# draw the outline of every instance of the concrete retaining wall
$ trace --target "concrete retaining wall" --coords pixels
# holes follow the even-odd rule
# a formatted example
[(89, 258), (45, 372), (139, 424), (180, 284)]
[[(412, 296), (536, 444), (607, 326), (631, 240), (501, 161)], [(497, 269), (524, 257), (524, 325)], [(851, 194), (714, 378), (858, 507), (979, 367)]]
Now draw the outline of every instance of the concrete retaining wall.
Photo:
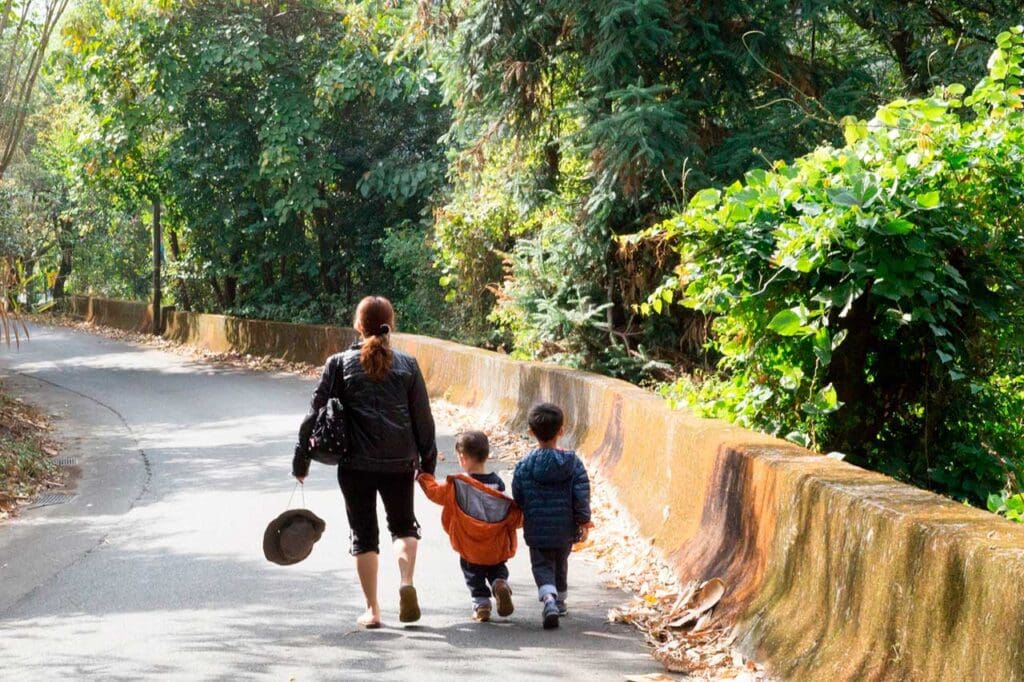
[[(1024, 680), (1024, 527), (769, 437), (667, 408), (662, 400), (625, 382), (537, 363), (516, 362), (498, 354), (424, 337), (396, 334), (395, 346), (417, 356), (431, 392), (521, 427), (529, 404), (543, 399), (565, 407), (571, 443), (616, 487), (620, 501), (684, 580), (722, 577), (731, 587), (719, 608), (738, 620), (741, 646), (771, 663), (773, 670), (787, 679), (984, 680)], [(234, 349), (318, 362), (350, 338), (352, 331), (287, 325), (288, 333), (266, 331), (282, 325), (176, 312), (167, 319), (170, 337), (216, 350)]]
[[(66, 298), (62, 307), (64, 312), (72, 316), (93, 323), (125, 330), (143, 333), (152, 331), (153, 313), (153, 304), (74, 295)], [(162, 311), (165, 321), (170, 312), (174, 311), (174, 306), (163, 306)]]
[(243, 319), (220, 315), (179, 312), (173, 312), (165, 317), (165, 338), (219, 352), (233, 351), (248, 354), (273, 356), (287, 360), (321, 364), (332, 354), (347, 348), (359, 335), (352, 329), (319, 325), (300, 325), (278, 322)]

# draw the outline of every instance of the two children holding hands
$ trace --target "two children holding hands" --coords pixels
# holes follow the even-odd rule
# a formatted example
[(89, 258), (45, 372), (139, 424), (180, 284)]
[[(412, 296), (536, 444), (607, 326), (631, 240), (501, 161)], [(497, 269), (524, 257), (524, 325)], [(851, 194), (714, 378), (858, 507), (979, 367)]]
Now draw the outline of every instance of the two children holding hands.
[(564, 431), (564, 416), (561, 409), (549, 402), (532, 407), (528, 415), (529, 431), (538, 444), (515, 468), (512, 485), (512, 500), (504, 495), (505, 485), (498, 475), (485, 471), (490, 448), (486, 435), (476, 430), (459, 434), (455, 446), (462, 471), (440, 484), (431, 474), (422, 474), (418, 479), (426, 495), (433, 501), (443, 506), (442, 524), (460, 558), (460, 564), (473, 601), (473, 618), (481, 623), (490, 619), (493, 597), (496, 602), (498, 616), (506, 617), (513, 612), (512, 593), (506, 561), (515, 555), (517, 544), (516, 528), (523, 527), (525, 541), (530, 550), (531, 567), (542, 608), (542, 622), (545, 629), (558, 628), (560, 617), (566, 616), (568, 558), (574, 544), (585, 539), (591, 526), (590, 486), (586, 468), (574, 451), (557, 448)]

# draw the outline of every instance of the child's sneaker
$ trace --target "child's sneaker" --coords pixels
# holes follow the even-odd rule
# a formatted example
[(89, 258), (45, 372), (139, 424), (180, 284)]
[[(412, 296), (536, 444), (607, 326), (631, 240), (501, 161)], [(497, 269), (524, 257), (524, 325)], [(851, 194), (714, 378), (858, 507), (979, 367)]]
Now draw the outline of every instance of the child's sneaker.
[(559, 627), (559, 610), (557, 605), (553, 599), (549, 599), (544, 602), (542, 614), (544, 629), (555, 629)]
[(487, 604), (480, 604), (475, 606), (473, 617), (475, 622), (487, 622), (490, 620), (491, 612), (491, 606), (488, 602)]
[(509, 617), (514, 611), (514, 606), (512, 600), (512, 592), (510, 587), (505, 580), (496, 580), (493, 586), (493, 591), (497, 604), (497, 614), (501, 617)]
[(558, 609), (558, 613), (559, 617), (564, 617), (568, 616), (568, 611), (566, 603), (564, 600), (556, 600), (556, 605)]

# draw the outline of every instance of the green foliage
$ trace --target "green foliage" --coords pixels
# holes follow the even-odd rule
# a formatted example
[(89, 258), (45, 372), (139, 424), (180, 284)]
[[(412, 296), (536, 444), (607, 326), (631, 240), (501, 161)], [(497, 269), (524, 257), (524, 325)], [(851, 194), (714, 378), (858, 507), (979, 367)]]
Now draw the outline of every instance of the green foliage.
[[(119, 197), (104, 192), (98, 185), (84, 181), (79, 155), (93, 121), (71, 94), (47, 89), (36, 99), (36, 112), (27, 118), (24, 149), (0, 184), (3, 201), (0, 205), (0, 250), (25, 275), (21, 279), (28, 301), (45, 301), (49, 294), (63, 295), (69, 288), (129, 298), (141, 298), (149, 288), (148, 253), (146, 229), (124, 212)], [(72, 272), (72, 263), (79, 266)]]
[(282, 10), (278, 3), (211, 2), (172, 4), (110, 0), (95, 0), (79, 7), (68, 23), (60, 65), (65, 81), (80, 89), (93, 121), (79, 153), (93, 185), (116, 197), (135, 215), (147, 215), (153, 202), (162, 204), (169, 268), (178, 302), (185, 307), (300, 321), (348, 321), (353, 304), (365, 293), (387, 291), (396, 273), (388, 271), (380, 242), (392, 229), (428, 215), (428, 200), (443, 184), (443, 148), (435, 144), (447, 122), (433, 74), (414, 54), (395, 51), (407, 20), (407, 9), (372, 3), (305, 0)]
[(485, 159), (470, 158), (454, 164), (450, 174), (455, 191), (447, 204), (435, 213), (434, 241), (440, 268), (440, 285), (445, 288), (448, 306), (462, 318), (461, 337), (485, 345), (499, 345), (503, 341), (488, 323), (488, 315), (492, 312), (503, 275), (503, 254), (515, 247), (516, 240), (531, 229), (529, 218), (532, 208), (527, 199), (532, 185), (532, 168), (537, 154), (518, 146), (514, 141), (498, 138), (480, 150)]
[(148, 295), (152, 206), (163, 207), (164, 258), (173, 300), (184, 308), (307, 322), (348, 322), (355, 302), (369, 292), (394, 298), (402, 327), (644, 382), (684, 376), (662, 389), (670, 399), (810, 445), (840, 449), (857, 461), (976, 502), (995, 490), (1017, 491), (1020, 482), (1024, 312), (1011, 304), (1021, 288), (1019, 38), (999, 26), (1024, 20), (1024, 9), (1017, 0), (905, 2), (892, 0), (668, 2), (664, 0), (457, 0), (448, 3), (305, 0), (290, 2), (83, 0), (68, 18), (18, 158), (0, 192), (0, 245), (34, 281), (57, 268), (61, 287), (135, 298)]
[(411, 221), (396, 227), (387, 229), (380, 243), (384, 265), (393, 277), (388, 288), (381, 291), (391, 299), (401, 317), (398, 321), (400, 331), (442, 337), (459, 335), (460, 317), (445, 306), (443, 290), (439, 284), (434, 269), (434, 253), (429, 240), (431, 226)]
[(1001, 34), (987, 75), (969, 95), (960, 84), (938, 89), (928, 98), (895, 101), (880, 108), (872, 120), (847, 119), (842, 148), (822, 147), (792, 163), (777, 162), (770, 171), (753, 170), (721, 192), (711, 190), (694, 195), (685, 211), (647, 233), (670, 242), (679, 254), (680, 267), (646, 302), (653, 310), (673, 291), (680, 304), (715, 316), (712, 343), (722, 371), (693, 391), (679, 385), (675, 392), (708, 413), (735, 419), (812, 446), (841, 450), (857, 461), (961, 497), (984, 501), (989, 491), (1020, 480), (1022, 437), (1020, 379), (1021, 298), (1024, 285), (1024, 223), (1018, 205), (1024, 193), (1024, 114), (1021, 109), (1021, 75), (1024, 62), (1024, 28)]
[[(536, 223), (533, 236), (520, 239), (507, 257), (506, 267), (507, 277), (491, 319), (510, 333), (517, 357), (546, 357), (562, 364), (592, 366), (597, 353), (608, 344), (607, 310), (611, 305), (595, 303), (591, 298), (592, 281), (570, 279), (565, 276), (567, 272), (579, 271), (601, 258), (601, 240), (581, 236), (565, 207), (549, 204), (527, 216)], [(592, 330), (601, 331), (604, 343), (589, 343), (594, 337)]]
[[(636, 320), (633, 304), (674, 266), (674, 259), (643, 243), (627, 254), (615, 246), (614, 237), (643, 230), (676, 212), (695, 191), (735, 180), (767, 158), (790, 159), (826, 141), (840, 143), (842, 116), (866, 116), (882, 99), (925, 90), (943, 73), (978, 78), (996, 31), (990, 11), (1000, 11), (1000, 21), (1024, 19), (1020, 4), (999, 0), (988, 10), (954, 0), (927, 4), (872, 1), (795, 3), (737, 0), (681, 6), (660, 0), (639, 3), (622, 0), (495, 2), (422, 3), (420, 23), (427, 47), (440, 72), (454, 116), (448, 138), (457, 149), (450, 167), (452, 190), (438, 216), (436, 241), (450, 301), (461, 310), (472, 310), (470, 338), (496, 342), (486, 321), (498, 324), (518, 353), (541, 358), (567, 347), (588, 366), (599, 367), (589, 347), (613, 343), (621, 354), (633, 355), (642, 345), (684, 368), (700, 358), (693, 341), (703, 319), (649, 325)], [(564, 258), (560, 280), (536, 286), (523, 262), (540, 242), (567, 243), (587, 240), (591, 258)], [(608, 330), (596, 328), (586, 310), (601, 308)], [(553, 301), (558, 314), (536, 316)], [(549, 221), (537, 218), (547, 211), (563, 217)], [(646, 304), (656, 310), (668, 302), (659, 299)], [(565, 239), (566, 225), (573, 225), (573, 238)], [(908, 229), (895, 221), (886, 229)]]
[(1008, 520), (1020, 523), (1024, 523), (1024, 494), (1019, 493), (1012, 495), (1005, 493), (1001, 494), (990, 494), (987, 500), (987, 507), (989, 511), (1005, 516)]

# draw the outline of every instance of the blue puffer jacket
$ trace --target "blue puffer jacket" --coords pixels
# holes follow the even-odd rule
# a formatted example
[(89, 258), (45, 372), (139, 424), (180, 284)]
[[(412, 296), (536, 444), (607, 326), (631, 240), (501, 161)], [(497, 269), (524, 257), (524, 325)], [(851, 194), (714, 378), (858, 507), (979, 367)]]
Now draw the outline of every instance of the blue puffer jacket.
[(525, 542), (531, 547), (548, 549), (568, 547), (574, 543), (578, 535), (579, 527), (589, 523), (591, 518), (589, 477), (582, 462), (574, 451), (537, 448), (516, 465), (512, 486), (513, 497), (522, 509), (524, 518), (523, 525)]

